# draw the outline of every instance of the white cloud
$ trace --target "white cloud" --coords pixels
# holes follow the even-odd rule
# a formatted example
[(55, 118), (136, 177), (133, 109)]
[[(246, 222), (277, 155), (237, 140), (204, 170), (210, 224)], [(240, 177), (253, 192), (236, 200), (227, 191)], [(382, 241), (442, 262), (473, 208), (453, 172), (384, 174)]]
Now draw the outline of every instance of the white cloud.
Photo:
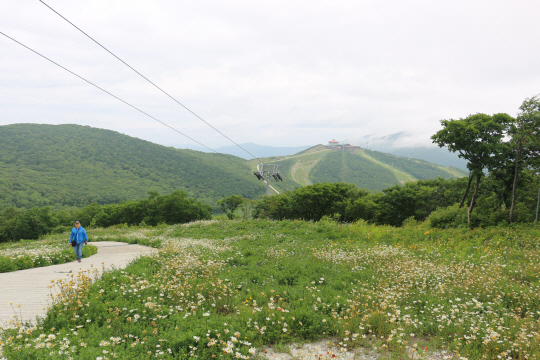
[[(540, 4), (536, 1), (295, 1), (225, 1), (97, 1), (88, 2), (49, 0), (50, 5), (237, 142), (250, 142), (278, 146), (321, 143), (331, 139), (360, 139), (368, 133), (375, 137), (406, 131), (414, 144), (430, 144), (429, 136), (438, 129), (440, 119), (463, 117), (475, 112), (515, 114), (522, 100), (540, 92), (540, 26), (537, 20)], [(188, 143), (185, 139), (50, 64), (5, 38), (0, 37), (0, 104), (2, 111), (0, 125), (23, 122), (52, 123), (76, 123), (111, 129), (163, 144)], [(225, 139), (160, 93), (37, 1), (5, 1), (1, 3), (0, 18), (4, 32), (211, 147), (230, 145)]]

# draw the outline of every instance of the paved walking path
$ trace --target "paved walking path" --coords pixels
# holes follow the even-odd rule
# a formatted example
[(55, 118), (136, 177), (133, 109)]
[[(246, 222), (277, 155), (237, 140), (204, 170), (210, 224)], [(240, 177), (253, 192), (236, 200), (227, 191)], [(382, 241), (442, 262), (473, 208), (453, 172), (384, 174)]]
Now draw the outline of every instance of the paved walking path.
[(0, 273), (0, 328), (6, 325), (17, 314), (18, 320), (35, 322), (36, 316), (44, 316), (49, 305), (51, 281), (65, 278), (82, 270), (90, 270), (92, 267), (101, 271), (104, 265), (106, 270), (112, 267), (123, 268), (133, 259), (139, 255), (152, 253), (155, 249), (145, 246), (129, 244), (118, 242), (91, 242), (90, 244), (98, 247), (98, 253), (87, 258), (83, 258), (81, 264), (76, 261), (62, 264), (4, 273)]

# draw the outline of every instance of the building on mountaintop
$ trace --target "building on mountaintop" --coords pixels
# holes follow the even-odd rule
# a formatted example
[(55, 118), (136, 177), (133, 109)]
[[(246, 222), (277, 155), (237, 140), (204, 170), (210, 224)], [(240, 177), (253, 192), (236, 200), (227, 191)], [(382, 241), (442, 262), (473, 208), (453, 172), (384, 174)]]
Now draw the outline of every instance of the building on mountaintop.
[(338, 141), (334, 139), (332, 141), (331, 139), (328, 143), (328, 146), (335, 146), (339, 145), (339, 141)]
[(334, 139), (332, 140), (330, 140), (326, 146), (326, 148), (336, 150), (349, 150), (362, 149), (362, 147), (360, 146), (353, 146), (349, 144), (340, 144), (340, 142)]
[(362, 149), (362, 147), (360, 146), (355, 146), (348, 144), (344, 144), (343, 147), (345, 150), (349, 150)]

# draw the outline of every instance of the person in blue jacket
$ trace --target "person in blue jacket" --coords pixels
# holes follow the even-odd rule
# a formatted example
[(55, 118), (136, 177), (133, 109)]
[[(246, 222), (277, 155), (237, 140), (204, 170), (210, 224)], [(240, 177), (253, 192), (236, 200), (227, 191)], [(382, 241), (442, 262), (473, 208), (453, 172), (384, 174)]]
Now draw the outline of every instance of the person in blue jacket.
[(75, 226), (72, 230), (70, 236), (70, 242), (74, 242), (75, 244), (74, 248), (78, 263), (81, 262), (83, 245), (88, 243), (88, 237), (85, 229), (81, 226), (79, 221), (75, 221)]

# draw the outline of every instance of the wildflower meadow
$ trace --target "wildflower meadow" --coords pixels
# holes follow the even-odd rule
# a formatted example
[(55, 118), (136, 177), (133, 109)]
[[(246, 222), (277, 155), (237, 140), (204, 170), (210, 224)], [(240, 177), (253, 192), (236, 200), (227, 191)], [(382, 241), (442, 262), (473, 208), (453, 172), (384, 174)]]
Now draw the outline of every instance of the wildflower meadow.
[[(52, 265), (66, 263), (64, 262), (75, 261), (76, 257), (73, 249), (68, 242), (69, 237), (69, 233), (54, 236), (44, 240), (24, 240), (13, 243), (9, 242), (0, 244), (0, 273)], [(83, 256), (86, 257), (96, 254), (97, 250), (95, 246), (88, 245), (83, 247)]]
[(262, 359), (269, 347), (328, 339), (344, 353), (367, 347), (381, 358), (406, 358), (412, 354), (420, 357), (436, 352), (442, 359), (540, 359), (540, 230), (525, 225), (511, 229), (430, 229), (417, 225), (400, 228), (368, 225), (364, 223), (341, 224), (328, 220), (318, 222), (257, 220), (247, 221), (209, 220), (180, 225), (149, 227), (123, 227), (89, 230), (90, 240), (110, 240), (146, 244), (160, 248), (155, 254), (137, 259), (124, 269), (105, 272), (102, 276), (89, 272), (79, 273), (51, 285), (59, 291), (46, 317), (36, 324), (18, 324), (1, 330), (0, 348), (7, 359), (181, 359), (193, 357), (201, 359)]

